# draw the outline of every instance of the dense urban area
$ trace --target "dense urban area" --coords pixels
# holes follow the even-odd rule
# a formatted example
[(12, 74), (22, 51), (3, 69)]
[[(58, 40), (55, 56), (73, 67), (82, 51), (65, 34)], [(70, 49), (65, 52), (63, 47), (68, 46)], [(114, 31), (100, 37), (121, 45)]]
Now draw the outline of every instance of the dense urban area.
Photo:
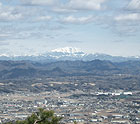
[[(55, 63), (56, 67), (53, 65), (55, 68), (48, 72), (46, 76), (45, 74), (41, 77), (40, 75), (36, 75), (36, 77), (26, 75), (26, 70), (33, 70), (30, 68), (28, 68), (27, 63), (13, 62), (9, 62), (4, 66), (5, 63), (1, 63), (1, 69), (3, 68), (0, 73), (3, 73), (3, 77), (1, 77), (0, 84), (0, 123), (18, 120), (24, 120), (39, 108), (44, 108), (48, 110), (54, 110), (56, 115), (62, 117), (61, 123), (71, 123), (76, 122), (79, 124), (81, 123), (88, 124), (140, 124), (140, 93), (139, 82), (140, 78), (139, 76), (139, 72), (135, 73), (133, 72), (134, 68), (134, 65), (138, 67), (139, 64), (128, 62), (132, 65), (128, 67), (133, 67), (132, 72), (131, 69), (127, 67), (122, 71), (117, 68), (113, 62), (111, 66), (110, 62), (95, 60), (95, 61), (90, 62), (94, 68), (92, 73), (92, 68), (89, 68), (89, 70), (84, 71), (85, 65), (82, 69), (82, 64), (79, 65), (77, 61), (75, 65), (73, 62), (69, 62), (66, 66), (68, 70), (73, 64), (72, 70), (66, 73), (65, 69), (65, 65), (63, 63), (63, 68), (60, 66), (62, 62), (57, 62), (60, 64)], [(49, 65), (38, 65), (34, 62), (34, 66), (41, 66), (45, 72), (45, 66)], [(17, 72), (17, 68), (22, 70), (18, 71)], [(102, 66), (102, 69), (98, 68)], [(77, 75), (74, 75), (76, 71)], [(27, 66), (22, 66), (25, 64)], [(97, 65), (94, 67), (95, 63)], [(34, 67), (30, 65), (30, 67)], [(22, 68), (26, 68), (25, 70)], [(90, 74), (86, 73), (90, 72)], [(10, 75), (12, 75), (13, 79)], [(75, 68), (78, 67), (79, 69)]]

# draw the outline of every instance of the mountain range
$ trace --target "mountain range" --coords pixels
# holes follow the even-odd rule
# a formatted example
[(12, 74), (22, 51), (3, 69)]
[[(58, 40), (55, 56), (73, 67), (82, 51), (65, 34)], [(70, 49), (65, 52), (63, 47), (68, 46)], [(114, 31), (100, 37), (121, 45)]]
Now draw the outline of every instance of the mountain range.
[[(61, 86), (55, 85), (53, 87), (49, 85), (51, 81), (58, 82), (69, 82), (78, 83), (78, 87), (75, 87), (75, 89), (79, 88), (85, 88), (84, 83), (89, 83), (94, 82), (95, 85), (96, 83), (96, 88), (107, 89), (113, 88), (114, 89), (135, 90), (140, 90), (140, 61), (113, 62), (105, 60), (81, 61), (80, 60), (74, 61), (70, 61), (66, 60), (68, 61), (60, 61), (43, 63), (30, 61), (0, 61), (0, 93), (7, 92), (5, 93), (27, 90), (35, 92), (40, 92), (45, 91), (47, 90), (52, 91), (52, 89), (65, 91), (67, 88), (67, 90), (74, 89), (73, 85), (69, 83), (66, 85)], [(33, 87), (31, 86), (37, 83), (41, 83), (42, 84), (41, 88), (40, 86)], [(87, 89), (91, 88), (93, 87), (86, 85)]]
[(0, 79), (20, 78), (29, 77), (29, 78), (40, 77), (46, 77), (69, 76), (77, 76), (96, 75), (105, 75), (123, 74), (132, 75), (140, 75), (140, 62), (138, 61), (117, 62), (106, 61), (100, 60), (86, 61), (86, 62), (77, 60), (79, 61), (61, 61), (46, 63), (42, 63), (27, 61), (0, 61)]
[(95, 53), (86, 53), (77, 48), (69, 47), (63, 47), (65, 48), (60, 48), (52, 50), (48, 52), (43, 53), (38, 55), (21, 55), (23, 56), (15, 55), (10, 55), (12, 56), (6, 55), (0, 55), (0, 60), (17, 60), (15, 61), (22, 60), (26, 60), (42, 62), (48, 62), (63, 61), (67, 60), (72, 61), (79, 60), (86, 61), (90, 61), (98, 59), (101, 60), (108, 60), (114, 62), (121, 62), (131, 60), (140, 60), (140, 56), (125, 57), (119, 56), (112, 56), (107, 54)]

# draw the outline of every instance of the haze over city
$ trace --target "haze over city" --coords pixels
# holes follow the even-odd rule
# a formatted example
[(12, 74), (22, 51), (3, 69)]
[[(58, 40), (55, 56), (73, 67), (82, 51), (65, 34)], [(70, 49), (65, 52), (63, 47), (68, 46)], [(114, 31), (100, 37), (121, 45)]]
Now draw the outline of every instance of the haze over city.
[(103, 53), (112, 55), (117, 56), (135, 56), (140, 55), (140, 1), (138, 0), (19, 0), (0, 0), (0, 54), (8, 54), (12, 55), (15, 54), (22, 55), (26, 54), (33, 55), (46, 52), (58, 48), (69, 47), (73, 47), (80, 48), (84, 51), (88, 53)]

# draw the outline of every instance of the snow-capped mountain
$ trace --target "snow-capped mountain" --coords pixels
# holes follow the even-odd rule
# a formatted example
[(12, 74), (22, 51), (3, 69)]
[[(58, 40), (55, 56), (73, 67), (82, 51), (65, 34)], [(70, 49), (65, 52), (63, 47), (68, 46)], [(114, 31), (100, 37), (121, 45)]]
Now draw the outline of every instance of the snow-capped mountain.
[(39, 61), (43, 62), (60, 61), (68, 60), (72, 61), (76, 60), (89, 61), (97, 59), (102, 60), (107, 60), (115, 62), (119, 62), (131, 60), (140, 60), (140, 56), (132, 57), (126, 57), (116, 56), (112, 56), (110, 55), (97, 53), (93, 54), (94, 53), (88, 54), (86, 53), (81, 50), (82, 49), (71, 47), (63, 47), (65, 48), (60, 48), (52, 50), (48, 52), (42, 53), (44, 54), (32, 55), (20, 55), (22, 56), (16, 55), (18, 56), (14, 55), (12, 56), (11, 54), (10, 56), (3, 54), (4, 55), (0, 55), (0, 60), (16, 60), (16, 61), (20, 60), (24, 60)]
[(50, 51), (53, 52), (57, 52), (66, 53), (73, 54), (77, 53), (82, 52), (81, 49), (72, 47), (63, 47), (65, 48), (60, 48), (52, 50)]
[(65, 48), (60, 48), (52, 50), (50, 50), (52, 51), (45, 54), (43, 54), (43, 56), (47, 56), (46, 55), (56, 59), (63, 60), (76, 60), (80, 59), (81, 60), (84, 55), (85, 57), (86, 53), (85, 53), (78, 48), (68, 47), (63, 47)]

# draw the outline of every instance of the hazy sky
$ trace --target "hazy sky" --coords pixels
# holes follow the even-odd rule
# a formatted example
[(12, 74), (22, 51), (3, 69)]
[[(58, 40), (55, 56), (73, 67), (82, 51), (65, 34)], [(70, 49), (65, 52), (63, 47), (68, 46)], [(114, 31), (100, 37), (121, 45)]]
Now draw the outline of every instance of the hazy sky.
[(101, 53), (105, 53), (113, 55), (131, 56), (136, 55), (140, 55), (140, 0), (0, 0), (0, 54), (33, 54), (40, 53), (51, 50), (56, 48), (67, 47), (74, 47), (81, 48), (83, 51), (95, 53), (96, 52)]

